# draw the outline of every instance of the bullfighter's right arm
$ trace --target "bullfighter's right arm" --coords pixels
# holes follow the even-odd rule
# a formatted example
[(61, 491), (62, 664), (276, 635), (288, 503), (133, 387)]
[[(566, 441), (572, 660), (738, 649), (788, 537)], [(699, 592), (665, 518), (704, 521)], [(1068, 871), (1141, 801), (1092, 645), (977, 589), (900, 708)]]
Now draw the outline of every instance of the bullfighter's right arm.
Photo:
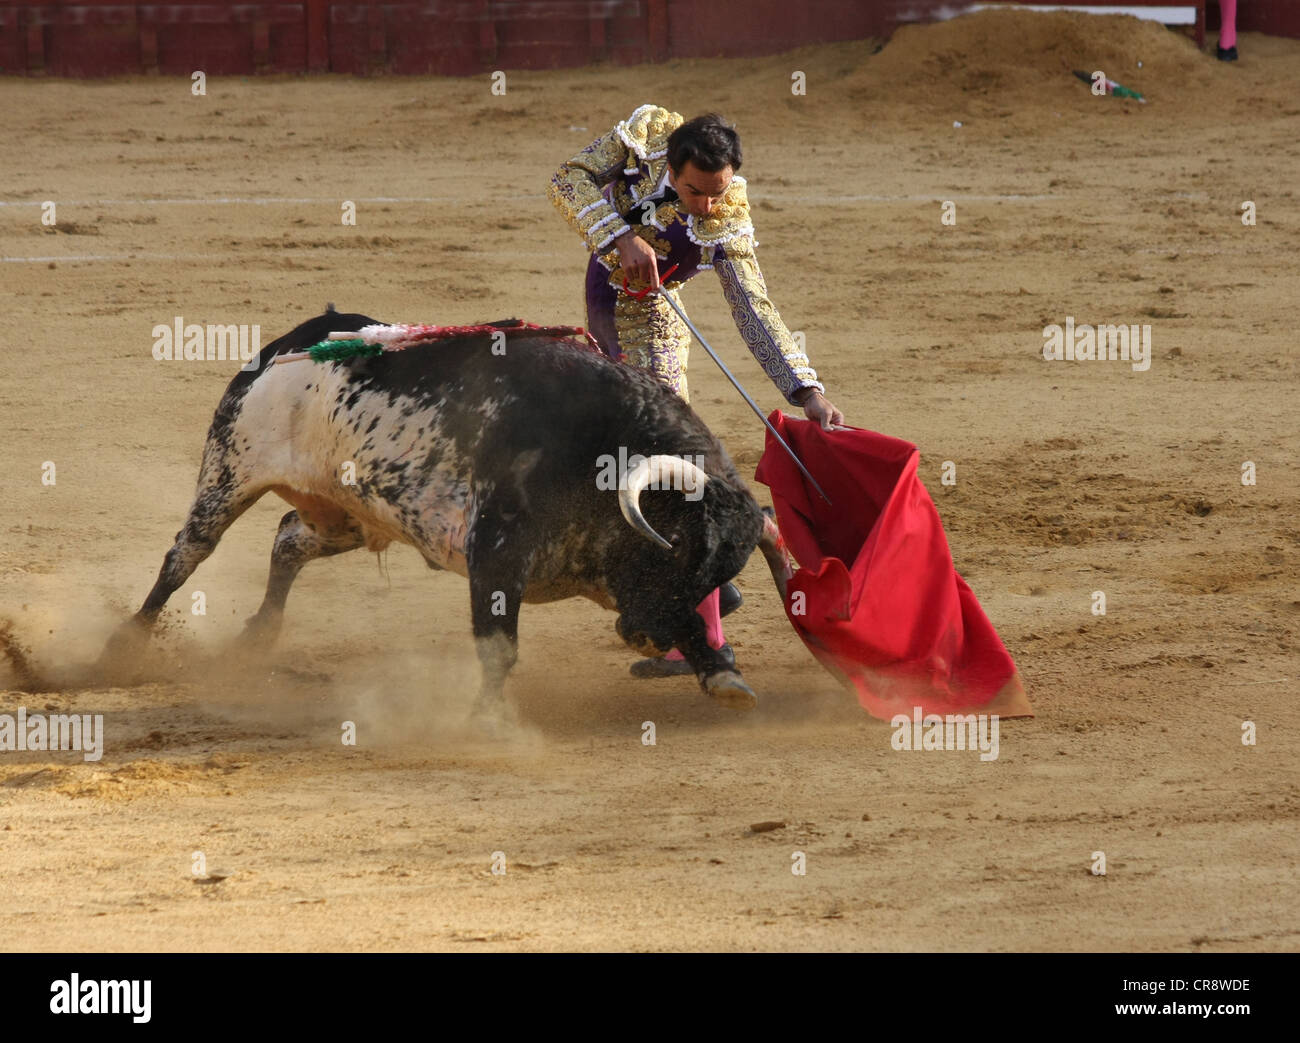
[(628, 160), (628, 150), (616, 128), (588, 146), (561, 166), (551, 180), (548, 196), (572, 227), (583, 237), (590, 253), (605, 252), (617, 237), (630, 230), (618, 212), (603, 196), (601, 190), (622, 172)]

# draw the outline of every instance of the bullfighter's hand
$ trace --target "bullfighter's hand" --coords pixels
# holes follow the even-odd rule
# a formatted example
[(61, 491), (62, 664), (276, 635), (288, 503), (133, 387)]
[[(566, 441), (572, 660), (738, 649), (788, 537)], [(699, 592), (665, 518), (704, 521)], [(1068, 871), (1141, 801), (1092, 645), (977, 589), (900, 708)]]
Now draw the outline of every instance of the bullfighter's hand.
[(803, 397), (801, 404), (808, 419), (819, 423), (824, 430), (832, 430), (845, 424), (845, 418), (841, 411), (823, 395), (814, 389), (810, 391)]
[(660, 286), (657, 265), (657, 257), (653, 248), (633, 232), (629, 231), (625, 233), (615, 241), (622, 269), (630, 281), (648, 284), (652, 290), (657, 290)]

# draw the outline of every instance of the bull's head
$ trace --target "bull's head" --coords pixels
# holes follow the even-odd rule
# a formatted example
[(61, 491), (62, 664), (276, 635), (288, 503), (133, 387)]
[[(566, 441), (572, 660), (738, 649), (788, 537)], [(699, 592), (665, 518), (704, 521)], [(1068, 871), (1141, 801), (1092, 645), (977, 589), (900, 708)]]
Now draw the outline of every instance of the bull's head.
[[(687, 493), (687, 499), (702, 499), (692, 491), (703, 492), (707, 486), (716, 499), (730, 501), (729, 510), (718, 504), (713, 505), (718, 524), (708, 527), (705, 542), (709, 550), (720, 551), (717, 539), (735, 533), (741, 540), (734, 548), (743, 553), (737, 569), (743, 565), (754, 545), (748, 538), (753, 500), (744, 489), (738, 491), (712, 477), (696, 465), (680, 457), (657, 455), (642, 460), (629, 470), (619, 494), (619, 505), (625, 519), (636, 532), (666, 550), (674, 551), (680, 538), (676, 533), (672, 542), (664, 538), (645, 518), (640, 506), (641, 493), (648, 487), (677, 489)], [(771, 508), (761, 510), (760, 527), (756, 538), (783, 601), (788, 597), (788, 582), (793, 574), (792, 562)], [(723, 496), (724, 487), (732, 496)]]
[[(633, 466), (622, 482), (618, 500), (625, 520), (642, 539), (620, 547), (618, 567), (619, 635), (644, 654), (666, 651), (681, 635), (683, 614), (697, 623), (693, 608), (710, 591), (738, 574), (757, 545), (761, 545), (783, 594), (788, 567), (774, 523), (764, 515), (744, 484), (734, 477), (717, 477), (678, 457), (653, 456)], [(676, 641), (698, 674), (705, 692), (726, 705), (747, 710), (755, 704), (755, 695), (736, 671), (715, 652), (702, 645), (699, 632), (685, 644)], [(681, 498), (660, 497), (648, 504), (659, 528), (649, 522), (641, 510), (641, 495), (648, 487), (663, 488), (666, 480), (669, 488), (687, 494)]]
[[(639, 610), (631, 613), (666, 651), (666, 624), (683, 605), (691, 609), (709, 592), (740, 573), (763, 533), (763, 515), (745, 485), (713, 475), (679, 457), (656, 455), (637, 462), (628, 471), (619, 490), (620, 509), (629, 526), (644, 539), (641, 551), (624, 546), (621, 570), (638, 594)], [(651, 504), (652, 524), (642, 511), (642, 495), (648, 488), (673, 489), (675, 496), (660, 496)]]

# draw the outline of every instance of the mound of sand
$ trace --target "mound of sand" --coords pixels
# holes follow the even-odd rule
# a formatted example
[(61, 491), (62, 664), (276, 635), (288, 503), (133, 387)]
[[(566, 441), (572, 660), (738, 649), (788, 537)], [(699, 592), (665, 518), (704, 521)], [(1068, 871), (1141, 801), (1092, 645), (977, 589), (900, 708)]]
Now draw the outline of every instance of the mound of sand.
[[(1125, 15), (993, 10), (966, 15), (942, 23), (901, 26), (885, 48), (844, 80), (857, 97), (890, 106), (916, 106), (971, 113), (971, 101), (990, 100), (999, 108), (1033, 116), (1048, 108), (1099, 102), (1071, 72), (1103, 70), (1108, 77), (1143, 93), (1150, 103), (1195, 112), (1208, 90), (1221, 96), (1234, 88), (1233, 72), (1197, 49), (1189, 35), (1154, 22)], [(1105, 98), (1112, 104), (1133, 104)]]

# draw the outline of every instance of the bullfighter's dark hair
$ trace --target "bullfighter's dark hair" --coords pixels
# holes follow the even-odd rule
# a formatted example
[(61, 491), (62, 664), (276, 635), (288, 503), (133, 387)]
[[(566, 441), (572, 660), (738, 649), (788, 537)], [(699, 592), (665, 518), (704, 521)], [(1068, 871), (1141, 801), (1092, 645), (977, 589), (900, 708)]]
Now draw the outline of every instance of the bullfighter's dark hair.
[(703, 172), (715, 173), (729, 166), (738, 173), (742, 162), (742, 151), (739, 137), (733, 125), (716, 113), (708, 113), (685, 122), (670, 135), (667, 144), (668, 161), (674, 171), (681, 171), (688, 160)]

